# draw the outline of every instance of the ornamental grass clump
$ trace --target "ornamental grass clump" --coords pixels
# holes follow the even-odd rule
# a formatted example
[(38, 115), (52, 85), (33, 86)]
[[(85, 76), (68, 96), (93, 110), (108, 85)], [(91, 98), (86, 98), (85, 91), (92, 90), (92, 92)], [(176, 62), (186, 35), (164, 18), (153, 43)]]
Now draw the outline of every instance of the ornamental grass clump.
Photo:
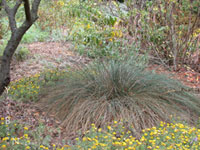
[(157, 125), (162, 120), (168, 122), (170, 114), (176, 114), (189, 121), (190, 121), (200, 114), (199, 100), (193, 94), (188, 92), (188, 88), (184, 86), (179, 82), (166, 76), (157, 74), (152, 71), (148, 71), (144, 68), (138, 67), (131, 63), (132, 60), (128, 61), (116, 61), (112, 60), (107, 62), (95, 63), (87, 66), (79, 70), (74, 70), (69, 73), (66, 78), (56, 86), (53, 87), (48, 93), (46, 99), (45, 97), (41, 98), (41, 101), (49, 112), (55, 114), (62, 122), (63, 127), (66, 127), (67, 131), (71, 132), (80, 129), (83, 131), (88, 129), (89, 125), (92, 123), (102, 127), (108, 122), (117, 121), (121, 119), (127, 122), (127, 126), (134, 126), (135, 134), (139, 133), (143, 129)]

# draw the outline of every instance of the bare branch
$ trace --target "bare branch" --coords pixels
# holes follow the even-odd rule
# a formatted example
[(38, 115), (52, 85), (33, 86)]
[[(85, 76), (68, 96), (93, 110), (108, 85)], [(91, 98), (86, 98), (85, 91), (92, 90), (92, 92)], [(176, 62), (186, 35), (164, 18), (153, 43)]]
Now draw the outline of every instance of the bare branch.
[(31, 20), (31, 14), (30, 9), (29, 0), (23, 0), (24, 2), (24, 6), (26, 18), (26, 19), (29, 23)]
[(12, 9), (10, 9), (6, 1), (7, 0), (2, 0), (2, 3), (5, 10), (8, 16), (9, 20), (9, 25), (11, 29), (12, 34), (16, 29), (17, 28), (15, 18), (15, 14), (14, 14)]
[(13, 8), (11, 9), (8, 5), (6, 1), (7, 0), (2, 0), (2, 3), (5, 10), (7, 14), (9, 19), (9, 23), (11, 30), (12, 33), (17, 29), (15, 17), (17, 11), (19, 7), (22, 2), (21, 0), (18, 0)]
[(32, 13), (32, 20), (35, 20), (33, 21), (37, 20), (38, 17), (37, 14), (39, 6), (41, 0), (34, 0), (32, 4), (31, 15)]
[(22, 3), (22, 0), (17, 0), (17, 1), (14, 7), (13, 6), (13, 11), (14, 15), (15, 15), (18, 9)]

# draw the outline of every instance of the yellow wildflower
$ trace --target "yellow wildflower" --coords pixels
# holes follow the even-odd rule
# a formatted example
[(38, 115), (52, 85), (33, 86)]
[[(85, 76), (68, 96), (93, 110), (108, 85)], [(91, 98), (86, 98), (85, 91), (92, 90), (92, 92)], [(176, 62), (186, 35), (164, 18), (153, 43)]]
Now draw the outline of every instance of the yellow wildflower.
[(28, 130), (28, 127), (24, 127), (24, 130)]

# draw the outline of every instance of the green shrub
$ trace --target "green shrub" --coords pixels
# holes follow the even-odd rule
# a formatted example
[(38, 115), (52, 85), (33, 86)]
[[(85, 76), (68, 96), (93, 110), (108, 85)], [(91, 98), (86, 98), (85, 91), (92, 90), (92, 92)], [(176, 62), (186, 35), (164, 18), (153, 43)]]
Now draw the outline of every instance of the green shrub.
[(156, 0), (152, 1), (146, 1), (145, 4), (144, 1), (137, 2), (141, 4), (140, 9), (138, 9), (136, 1), (129, 1), (128, 8), (129, 8), (128, 19), (125, 19), (129, 22), (127, 25), (129, 35), (134, 37), (136, 41), (141, 41), (141, 44), (146, 51), (151, 51), (152, 55), (153, 55), (158, 59), (160, 63), (169, 65), (173, 66), (175, 70), (180, 66), (188, 62), (186, 60), (190, 60), (192, 55), (197, 51), (199, 46), (197, 41), (198, 41), (197, 36), (194, 36), (195, 32), (199, 27), (198, 22), (198, 15), (196, 12), (196, 8), (200, 5), (199, 1), (184, 0), (179, 3), (178, 1)]
[(15, 51), (14, 58), (15, 56), (16, 60), (20, 61), (23, 61), (27, 59), (29, 54), (30, 54), (30, 52), (28, 48), (22, 46), (18, 46), (17, 50)]
[(21, 101), (34, 101), (38, 100), (38, 97), (43, 86), (45, 86), (54, 85), (57, 80), (64, 78), (65, 74), (65, 72), (64, 71), (60, 71), (57, 69), (53, 69), (55, 70), (46, 70), (43, 72), (39, 74), (39, 73), (29, 77), (26, 77), (10, 83), (8, 93), (13, 99)]
[(41, 83), (39, 79), (40, 75), (38, 74), (33, 75), (35, 76), (23, 78), (16, 81), (10, 83), (9, 88), (8, 94), (14, 99), (17, 100), (28, 101), (32, 100), (32, 101), (37, 99), (40, 89)]
[[(112, 10), (109, 9), (109, 6), (99, 3), (95, 3), (91, 1), (83, 2), (75, 2), (73, 3), (72, 1), (68, 3), (68, 17), (72, 21), (71, 25), (69, 25), (70, 31), (68, 39), (73, 41), (75, 48), (79, 53), (83, 55), (83, 54), (88, 56), (92, 58), (102, 57), (106, 56), (107, 57), (120, 57), (120, 53), (123, 51), (119, 51), (119, 50), (128, 44), (126, 40), (122, 40), (123, 35), (124, 37), (123, 30), (125, 29), (117, 27), (118, 22), (119, 23), (120, 19), (114, 15), (113, 14)], [(117, 7), (115, 2), (116, 5), (113, 4), (113, 7), (116, 7), (115, 9), (115, 13), (119, 11), (121, 11), (117, 9)], [(121, 44), (125, 41), (126, 43), (126, 44)]]
[(177, 114), (188, 120), (195, 117), (200, 113), (199, 104), (199, 99), (187, 92), (188, 88), (184, 86), (179, 82), (163, 75), (159, 75), (150, 71), (145, 71), (145, 69), (134, 65), (134, 60), (118, 61), (111, 60), (111, 61), (92, 64), (82, 69), (69, 72), (68, 75), (59, 85), (55, 85), (51, 90), (47, 92), (48, 98), (41, 99), (42, 107), (47, 107), (47, 110), (54, 114), (63, 121), (63, 126), (69, 131), (86, 130), (93, 121), (98, 126), (104, 126), (105, 122), (111, 122), (114, 120), (124, 119), (130, 126), (133, 125), (138, 133), (143, 129), (157, 124), (161, 120), (169, 120), (169, 115), (173, 114)]
[(98, 26), (93, 22), (92, 22), (85, 20), (77, 20), (74, 25), (71, 32), (70, 33), (69, 40), (70, 38), (73, 42), (75, 46), (75, 50), (77, 50), (80, 54), (84, 55), (83, 54), (88, 56), (92, 58), (105, 57), (116, 57), (120, 55), (120, 48), (125, 48), (127, 46), (127, 42), (126, 44), (122, 44), (126, 42), (126, 41), (121, 39), (123, 35), (123, 32), (119, 29), (117, 29), (113, 27), (105, 27), (103, 28)]
[(46, 31), (41, 31), (41, 29), (35, 25), (31, 27), (26, 33), (23, 37), (22, 39), (22, 43), (26, 43), (39, 42), (43, 42), (49, 38), (49, 33)]

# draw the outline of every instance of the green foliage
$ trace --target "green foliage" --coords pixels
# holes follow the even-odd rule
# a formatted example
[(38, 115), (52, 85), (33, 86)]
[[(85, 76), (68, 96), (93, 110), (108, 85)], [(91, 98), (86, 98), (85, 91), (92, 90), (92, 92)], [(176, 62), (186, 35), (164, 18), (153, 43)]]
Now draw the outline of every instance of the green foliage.
[(19, 46), (16, 51), (14, 55), (15, 58), (19, 61), (23, 61), (27, 59), (29, 54), (30, 54), (30, 52), (28, 48), (21, 46)]
[(196, 1), (184, 0), (180, 2), (176, 1), (158, 0), (152, 1), (146, 1), (146, 4), (140, 9), (137, 8), (135, 2), (130, 2), (128, 6), (130, 10), (128, 14), (129, 22), (128, 26), (129, 32), (132, 36), (137, 37), (136, 40), (141, 42), (142, 45), (146, 51), (151, 51), (154, 56), (160, 60), (160, 62), (170, 65), (174, 65), (175, 70), (179, 64), (184, 64), (186, 59), (190, 59), (191, 55), (198, 49), (197, 35), (194, 37), (194, 32), (198, 27), (198, 15), (199, 14), (195, 13), (196, 9), (200, 4), (200, 3)]
[(125, 42), (127, 41), (118, 39), (123, 36), (123, 35), (122, 31), (118, 29), (112, 28), (111, 27), (105, 28), (98, 27), (93, 23), (87, 23), (87, 21), (82, 20), (84, 21), (78, 20), (74, 25), (69, 38), (73, 40), (74, 41), (75, 49), (76, 51), (77, 49), (80, 54), (85, 54), (90, 57), (94, 58), (106, 56), (108, 57), (112, 57), (119, 56), (121, 51), (117, 51), (121, 48), (124, 48)]
[(185, 123), (177, 122), (166, 123), (161, 121), (158, 126), (144, 129), (140, 137), (135, 137), (135, 129), (131, 126), (127, 126), (126, 121), (119, 121), (121, 122), (114, 121), (110, 124), (105, 125), (105, 128), (98, 128), (92, 123), (89, 130), (85, 132), (84, 136), (80, 135), (73, 144), (67, 145), (53, 144), (51, 140), (53, 138), (49, 135), (53, 131), (41, 124), (33, 130), (29, 129), (25, 124), (22, 124), (17, 121), (10, 120), (9, 116), (5, 118), (1, 117), (0, 120), (0, 148), (3, 150), (28, 150), (26, 149), (37, 150), (49, 149), (56, 150), (77, 150), (84, 149), (82, 150), (95, 149), (103, 149), (116, 150), (114, 149), (123, 150), (142, 150), (146, 149), (167, 150), (192, 149), (200, 150), (199, 143), (200, 132), (199, 129), (193, 126), (189, 126), (189, 125)]
[(0, 149), (3, 150), (29, 150), (27, 149), (36, 150), (41, 150), (49, 147), (50, 149), (50, 143), (51, 137), (47, 135), (44, 135), (44, 132), (47, 131), (47, 127), (41, 124), (36, 128), (34, 132), (31, 132), (29, 128), (23, 124), (18, 123), (20, 122), (15, 121), (11, 121), (10, 116), (9, 116), (5, 118), (0, 118)]
[(4, 49), (6, 46), (6, 42), (7, 41), (3, 40), (1, 41), (0, 42), (0, 56), (2, 56), (4, 51)]
[(16, 81), (10, 83), (8, 93), (13, 99), (17, 100), (26, 101), (34, 101), (38, 100), (38, 96), (40, 93), (43, 86), (52, 85), (54, 85), (57, 80), (60, 79), (64, 78), (65, 74), (65, 72), (64, 71), (60, 71), (56, 69), (54, 70), (47, 70), (40, 74), (36, 74), (30, 77), (23, 78)]
[(76, 21), (76, 19), (80, 19), (83, 18), (88, 21), (93, 22), (97, 25), (102, 27), (105, 26), (113, 26), (117, 20), (117, 17), (113, 15), (112, 15), (111, 11), (110, 13), (105, 13), (104, 9), (108, 9), (109, 8), (102, 9), (104, 5), (102, 3), (100, 7), (99, 7), (98, 3), (94, 3), (93, 1), (88, 1), (82, 2), (78, 1), (78, 2), (71, 1), (67, 4), (68, 14), (67, 14), (71, 19), (75, 19), (72, 21)]
[[(89, 125), (93, 122), (99, 126), (104, 126), (107, 121), (109, 122), (115, 120), (123, 119), (127, 121), (129, 125), (133, 125), (138, 133), (139, 132), (146, 127), (157, 124), (161, 120), (168, 120), (170, 114), (176, 114), (180, 115), (187, 120), (199, 115), (199, 99), (186, 91), (189, 89), (177, 81), (169, 78), (163, 75), (160, 75), (150, 71), (146, 71), (143, 67), (136, 67), (134, 59), (129, 60), (119, 61), (112, 60), (107, 62), (103, 62), (92, 64), (80, 70), (69, 72), (66, 78), (60, 83), (47, 92), (47, 98), (43, 97), (41, 101), (48, 110), (62, 120), (64, 125), (68, 131), (76, 131), (80, 128), (83, 130), (87, 129)], [(188, 111), (192, 114), (191, 115), (187, 113)]]
[(113, 126), (108, 126), (104, 129), (98, 128), (93, 124), (91, 130), (87, 131), (84, 137), (80, 139), (77, 139), (77, 144), (69, 148), (73, 150), (84, 149), (103, 149), (116, 150), (114, 149), (123, 150), (146, 150), (150, 149), (159, 150), (163, 150), (170, 149), (168, 150), (191, 149), (200, 149), (199, 144), (199, 139), (200, 133), (198, 129), (194, 127), (191, 127), (186, 124), (176, 122), (172, 123), (168, 123), (162, 122), (156, 127), (144, 129), (142, 134), (140, 138), (134, 137), (134, 132), (133, 127), (127, 127), (122, 125), (127, 123), (119, 122), (114, 121)]
[(120, 28), (115, 27), (119, 22), (119, 18), (115, 16), (111, 12), (107, 11), (103, 11), (105, 10), (109, 10), (108, 6), (104, 6), (104, 5), (100, 7), (99, 6), (98, 4), (93, 2), (88, 1), (86, 2), (79, 2), (73, 3), (70, 5), (68, 3), (68, 17), (71, 19), (72, 23), (68, 26), (71, 30), (70, 35), (68, 39), (73, 41), (76, 51), (77, 49), (80, 54), (85, 54), (88, 56), (94, 58), (107, 56), (105, 57), (120, 57), (121, 52), (119, 50), (125, 46), (126, 44), (127, 46), (127, 42), (126, 40), (122, 40), (123, 34), (123, 29), (118, 29)]
[(39, 94), (41, 84), (39, 80), (40, 75), (38, 74), (37, 74), (32, 77), (23, 78), (19, 80), (12, 82), (11, 83), (9, 87), (9, 94), (15, 99), (24, 101), (25, 100), (36, 100), (38, 96), (38, 92)]
[(48, 40), (49, 34), (47, 31), (41, 31), (41, 29), (34, 25), (25, 33), (25, 34), (22, 39), (22, 43), (26, 43), (39, 42), (44, 42), (47, 38)]
[(0, 22), (0, 38), (1, 40), (3, 36), (3, 32), (2, 25)]
[(46, 41), (64, 41), (65, 37), (65, 36), (62, 30), (58, 29), (53, 29), (50, 34), (49, 39)]
[(41, 6), (38, 13), (40, 17), (39, 18), (37, 24), (38, 22), (39, 27), (43, 30), (47, 30), (49, 31), (54, 30), (65, 27), (66, 25), (70, 20), (68, 20), (67, 16), (66, 18), (67, 14), (67, 6), (66, 8), (67, 2), (64, 0), (61, 0), (57, 1), (43, 1), (41, 2)]
[[(30, 54), (30, 53), (29, 49), (24, 46), (20, 45), (19, 45), (14, 55), (14, 58), (19, 61), (23, 61), (27, 59), (29, 54)], [(0, 42), (0, 56), (2, 56), (7, 43), (7, 41), (6, 40), (2, 40), (2, 42)]]

